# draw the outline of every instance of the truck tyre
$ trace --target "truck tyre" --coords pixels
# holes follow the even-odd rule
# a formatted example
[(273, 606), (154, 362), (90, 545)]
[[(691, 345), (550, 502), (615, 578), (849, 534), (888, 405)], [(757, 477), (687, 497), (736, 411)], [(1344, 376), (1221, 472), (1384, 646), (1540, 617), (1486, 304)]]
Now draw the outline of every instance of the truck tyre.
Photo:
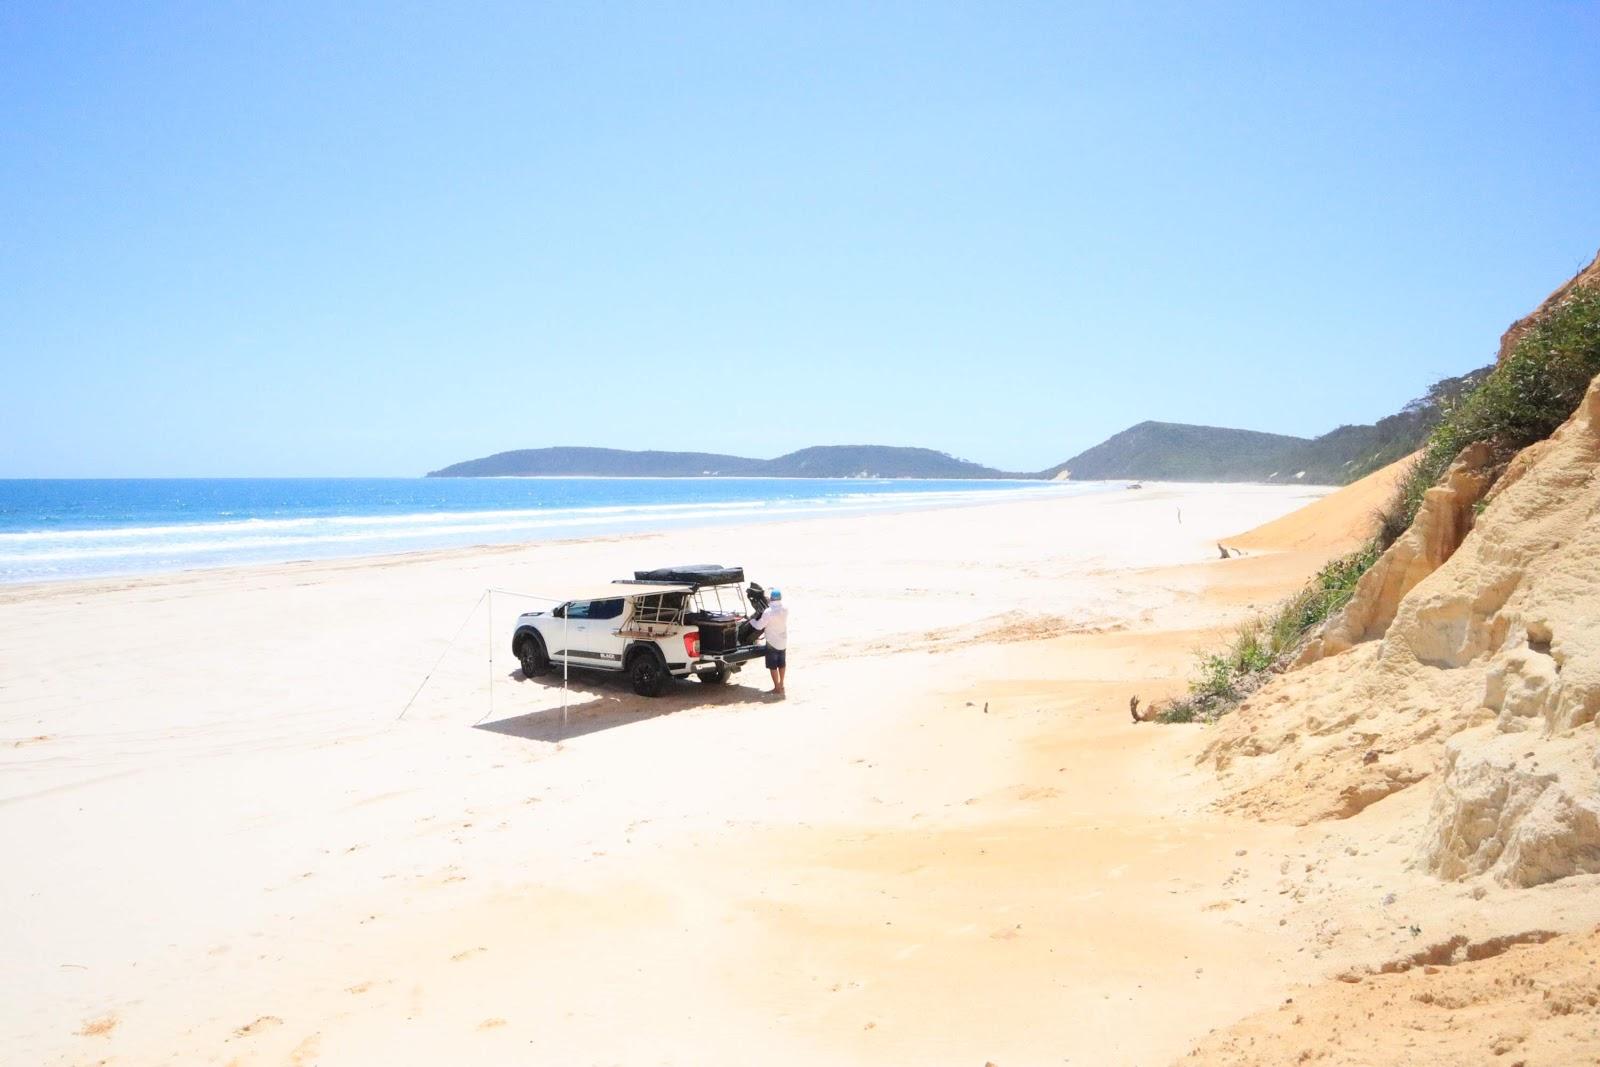
[(710, 670), (698, 673), (697, 677), (703, 683), (709, 685), (718, 685), (728, 683), (730, 676), (730, 671), (724, 666), (720, 666)]
[(543, 674), (550, 668), (550, 661), (542, 640), (536, 633), (529, 633), (517, 645), (517, 654), (524, 676), (530, 678)]
[(662, 693), (670, 676), (660, 655), (653, 649), (641, 649), (633, 654), (628, 663), (627, 672), (635, 692), (641, 696), (656, 697)]

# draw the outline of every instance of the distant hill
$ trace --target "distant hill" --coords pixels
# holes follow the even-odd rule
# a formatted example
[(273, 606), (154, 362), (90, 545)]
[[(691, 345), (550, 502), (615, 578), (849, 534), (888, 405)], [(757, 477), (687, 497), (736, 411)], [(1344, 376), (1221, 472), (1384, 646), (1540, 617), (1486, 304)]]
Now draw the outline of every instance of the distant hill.
[(720, 454), (563, 447), (511, 451), (457, 463), (429, 473), (428, 477), (550, 476), (672, 477), (716, 476), (834, 478), (860, 477), (980, 479), (1010, 477), (1038, 477), (1034, 475), (1013, 475), (929, 449), (885, 446), (822, 446), (803, 449), (768, 461)]
[(428, 477), (558, 476), (635, 477), (672, 477), (757, 475), (762, 461), (718, 454), (690, 452), (641, 451), (580, 447), (554, 447), (510, 451), (461, 462), (428, 473)]
[(1014, 475), (926, 448), (878, 446), (819, 446), (804, 449), (770, 460), (762, 474), (769, 476), (825, 478), (851, 477), (985, 479), (1008, 477), (1038, 477), (1034, 474)]
[(1150, 421), (1139, 423), (1057, 466), (1035, 473), (1009, 473), (926, 448), (862, 445), (812, 447), (767, 460), (712, 453), (622, 450), (605, 448), (559, 447), (510, 451), (454, 464), (429, 473), (427, 477), (484, 477), (507, 476), (888, 478), (968, 479), (1069, 477), (1074, 480), (1145, 479), (1175, 481), (1237, 481), (1347, 484), (1417, 450), (1437, 422), (1446, 405), (1489, 373), (1488, 367), (1438, 383), (1399, 412), (1370, 425), (1345, 425), (1313, 439), (1228, 428)]
[(1243, 430), (1151, 421), (1136, 424), (1044, 473), (1054, 478), (1066, 471), (1073, 480), (1097, 480), (1131, 478), (1174, 481), (1263, 481), (1282, 470), (1282, 458), (1312, 443), (1308, 439)]
[(1074, 480), (1137, 479), (1180, 481), (1246, 481), (1344, 485), (1410, 454), (1422, 445), (1448, 403), (1478, 382), (1491, 369), (1487, 367), (1436, 383), (1427, 394), (1406, 405), (1402, 411), (1370, 425), (1345, 425), (1312, 439), (1214, 427), (1158, 422), (1142, 422), (1042, 473), (1046, 478), (1066, 475)]

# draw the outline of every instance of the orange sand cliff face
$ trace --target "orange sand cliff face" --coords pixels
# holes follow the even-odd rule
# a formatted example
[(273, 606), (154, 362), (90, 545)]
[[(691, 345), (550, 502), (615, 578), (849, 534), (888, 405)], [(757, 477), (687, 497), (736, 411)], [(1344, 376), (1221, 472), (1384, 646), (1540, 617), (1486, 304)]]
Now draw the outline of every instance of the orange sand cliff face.
[[(1600, 870), (1600, 382), (1598, 377), (1575, 413), (1551, 438), (1525, 449), (1491, 487), (1482, 455), (1465, 453), (1441, 485), (1430, 490), (1416, 524), (1364, 578), (1349, 606), (1315, 638), (1295, 668), (1262, 688), (1219, 724), (1201, 759), (1220, 776), (1222, 809), (1265, 820), (1345, 827), (1356, 854), (1367, 848), (1388, 855), (1389, 870), (1368, 873), (1376, 905), (1333, 889), (1325, 892), (1332, 945), (1371, 936), (1390, 922), (1404, 922), (1420, 947), (1384, 960), (1372, 959), (1216, 1034), (1198, 1047), (1189, 1062), (1224, 1064), (1507, 1062), (1531, 1066), (1596, 1062), (1600, 1049), (1595, 1023), (1596, 933)], [(1324, 875), (1330, 886), (1350, 879), (1332, 858)]]
[(1435, 823), (1418, 844), (1418, 863), (1450, 878), (1488, 873), (1509, 884), (1533, 886), (1572, 874), (1600, 871), (1600, 826), (1595, 805), (1594, 722), (1600, 707), (1600, 455), (1600, 390), (1597, 383), (1569, 422), (1550, 439), (1524, 451), (1495, 486), (1462, 547), (1403, 595), (1378, 637), (1289, 673), (1256, 693), (1220, 725), (1207, 757), (1222, 773), (1232, 807), (1279, 819), (1349, 818), (1386, 796), (1426, 781), (1437, 793)]

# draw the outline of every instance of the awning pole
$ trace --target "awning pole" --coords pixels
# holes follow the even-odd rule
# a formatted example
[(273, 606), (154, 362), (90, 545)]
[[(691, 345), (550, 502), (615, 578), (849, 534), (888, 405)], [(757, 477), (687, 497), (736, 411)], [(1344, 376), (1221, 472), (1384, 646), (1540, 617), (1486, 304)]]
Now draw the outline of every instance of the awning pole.
[(488, 655), (489, 714), (491, 718), (494, 711), (494, 631), (492, 610), (493, 596), (493, 590), (489, 589), (486, 594), (487, 599)]
[(563, 702), (562, 706), (563, 722), (562, 739), (564, 740), (567, 732), (568, 718), (568, 688), (570, 653), (570, 646), (569, 633), (570, 621), (568, 614), (564, 612), (563, 617), (564, 630), (563, 635)]

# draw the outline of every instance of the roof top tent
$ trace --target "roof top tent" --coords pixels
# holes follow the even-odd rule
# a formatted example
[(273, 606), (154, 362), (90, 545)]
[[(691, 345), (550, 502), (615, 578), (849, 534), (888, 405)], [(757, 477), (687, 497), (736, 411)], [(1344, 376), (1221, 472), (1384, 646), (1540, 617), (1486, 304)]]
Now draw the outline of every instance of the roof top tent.
[(634, 580), (640, 582), (682, 584), (695, 586), (741, 585), (745, 579), (743, 568), (708, 564), (686, 565), (634, 572)]

